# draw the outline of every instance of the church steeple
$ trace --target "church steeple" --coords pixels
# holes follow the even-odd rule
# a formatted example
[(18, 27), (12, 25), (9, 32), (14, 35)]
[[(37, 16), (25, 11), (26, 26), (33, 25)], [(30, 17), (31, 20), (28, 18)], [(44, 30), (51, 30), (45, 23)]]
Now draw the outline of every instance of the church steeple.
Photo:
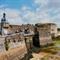
[(6, 23), (6, 15), (7, 14), (3, 13), (3, 16), (1, 20), (1, 33), (2, 35), (2, 30), (4, 26)]
[(5, 18), (6, 14), (4, 12), (3, 14), (3, 18)]
[(4, 12), (3, 15), (2, 21), (6, 22), (6, 14)]

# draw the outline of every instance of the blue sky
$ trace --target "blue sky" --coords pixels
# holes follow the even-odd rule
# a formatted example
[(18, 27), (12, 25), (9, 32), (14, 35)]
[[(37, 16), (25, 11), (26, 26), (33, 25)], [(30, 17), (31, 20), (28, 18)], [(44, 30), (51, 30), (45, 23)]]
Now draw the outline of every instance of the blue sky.
[(0, 3), (0, 5), (7, 5), (7, 7), (16, 9), (20, 9), (23, 5), (31, 7), (33, 7), (32, 2), (33, 4), (33, 0), (1, 0)]
[[(38, 23), (45, 23), (49, 22), (56, 23), (58, 26), (59, 28), (60, 24), (60, 0), (0, 0), (0, 10), (1, 14), (0, 12), (0, 18), (2, 18), (2, 15), (4, 11), (6, 12), (6, 16), (8, 21), (12, 24), (22, 24), (29, 23), (33, 24)], [(5, 9), (4, 10), (4, 8), (5, 8)]]

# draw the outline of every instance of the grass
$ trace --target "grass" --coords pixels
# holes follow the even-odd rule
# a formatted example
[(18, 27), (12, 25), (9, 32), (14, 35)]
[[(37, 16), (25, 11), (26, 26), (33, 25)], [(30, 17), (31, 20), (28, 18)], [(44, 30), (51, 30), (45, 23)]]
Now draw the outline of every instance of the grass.
[(60, 40), (55, 40), (54, 43), (56, 45), (60, 45)]
[(59, 51), (60, 51), (60, 48), (56, 47), (56, 46), (60, 45), (60, 39), (55, 39), (54, 41), (53, 39), (54, 45), (45, 47), (39, 48), (34, 48), (33, 51), (39, 53), (40, 52), (44, 52), (48, 53), (55, 54)]
[[(60, 60), (60, 57), (55, 57), (55, 55), (58, 54), (56, 53), (60, 51), (60, 48), (55, 46), (60, 45), (60, 39), (55, 39), (53, 40), (54, 44), (55, 45), (49, 46), (42, 47), (40, 48), (36, 48), (36, 47), (31, 50), (34, 50), (32, 51), (36, 53), (43, 52), (47, 53), (49, 54), (41, 59), (42, 60), (47, 60), (51, 59), (56, 60)], [(57, 55), (57, 56), (58, 56), (59, 55)]]
[(58, 56), (50, 55), (48, 55), (44, 57), (40, 60), (60, 60), (60, 57)]

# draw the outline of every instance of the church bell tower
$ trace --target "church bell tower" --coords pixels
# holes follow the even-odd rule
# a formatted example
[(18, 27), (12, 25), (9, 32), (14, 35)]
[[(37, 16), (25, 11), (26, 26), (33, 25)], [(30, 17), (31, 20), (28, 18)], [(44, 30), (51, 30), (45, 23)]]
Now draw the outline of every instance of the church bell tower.
[(6, 20), (6, 13), (3, 13), (3, 16), (1, 20), (1, 34), (2, 36), (2, 32), (3, 28), (8, 28), (9, 24)]

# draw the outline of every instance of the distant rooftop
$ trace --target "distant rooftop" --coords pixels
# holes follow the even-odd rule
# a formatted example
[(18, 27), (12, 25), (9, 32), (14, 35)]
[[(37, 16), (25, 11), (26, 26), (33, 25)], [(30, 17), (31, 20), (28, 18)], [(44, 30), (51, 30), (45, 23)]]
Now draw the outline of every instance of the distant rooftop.
[(57, 25), (54, 23), (38, 23), (34, 25), (38, 26), (41, 25), (39, 26), (48, 25)]

